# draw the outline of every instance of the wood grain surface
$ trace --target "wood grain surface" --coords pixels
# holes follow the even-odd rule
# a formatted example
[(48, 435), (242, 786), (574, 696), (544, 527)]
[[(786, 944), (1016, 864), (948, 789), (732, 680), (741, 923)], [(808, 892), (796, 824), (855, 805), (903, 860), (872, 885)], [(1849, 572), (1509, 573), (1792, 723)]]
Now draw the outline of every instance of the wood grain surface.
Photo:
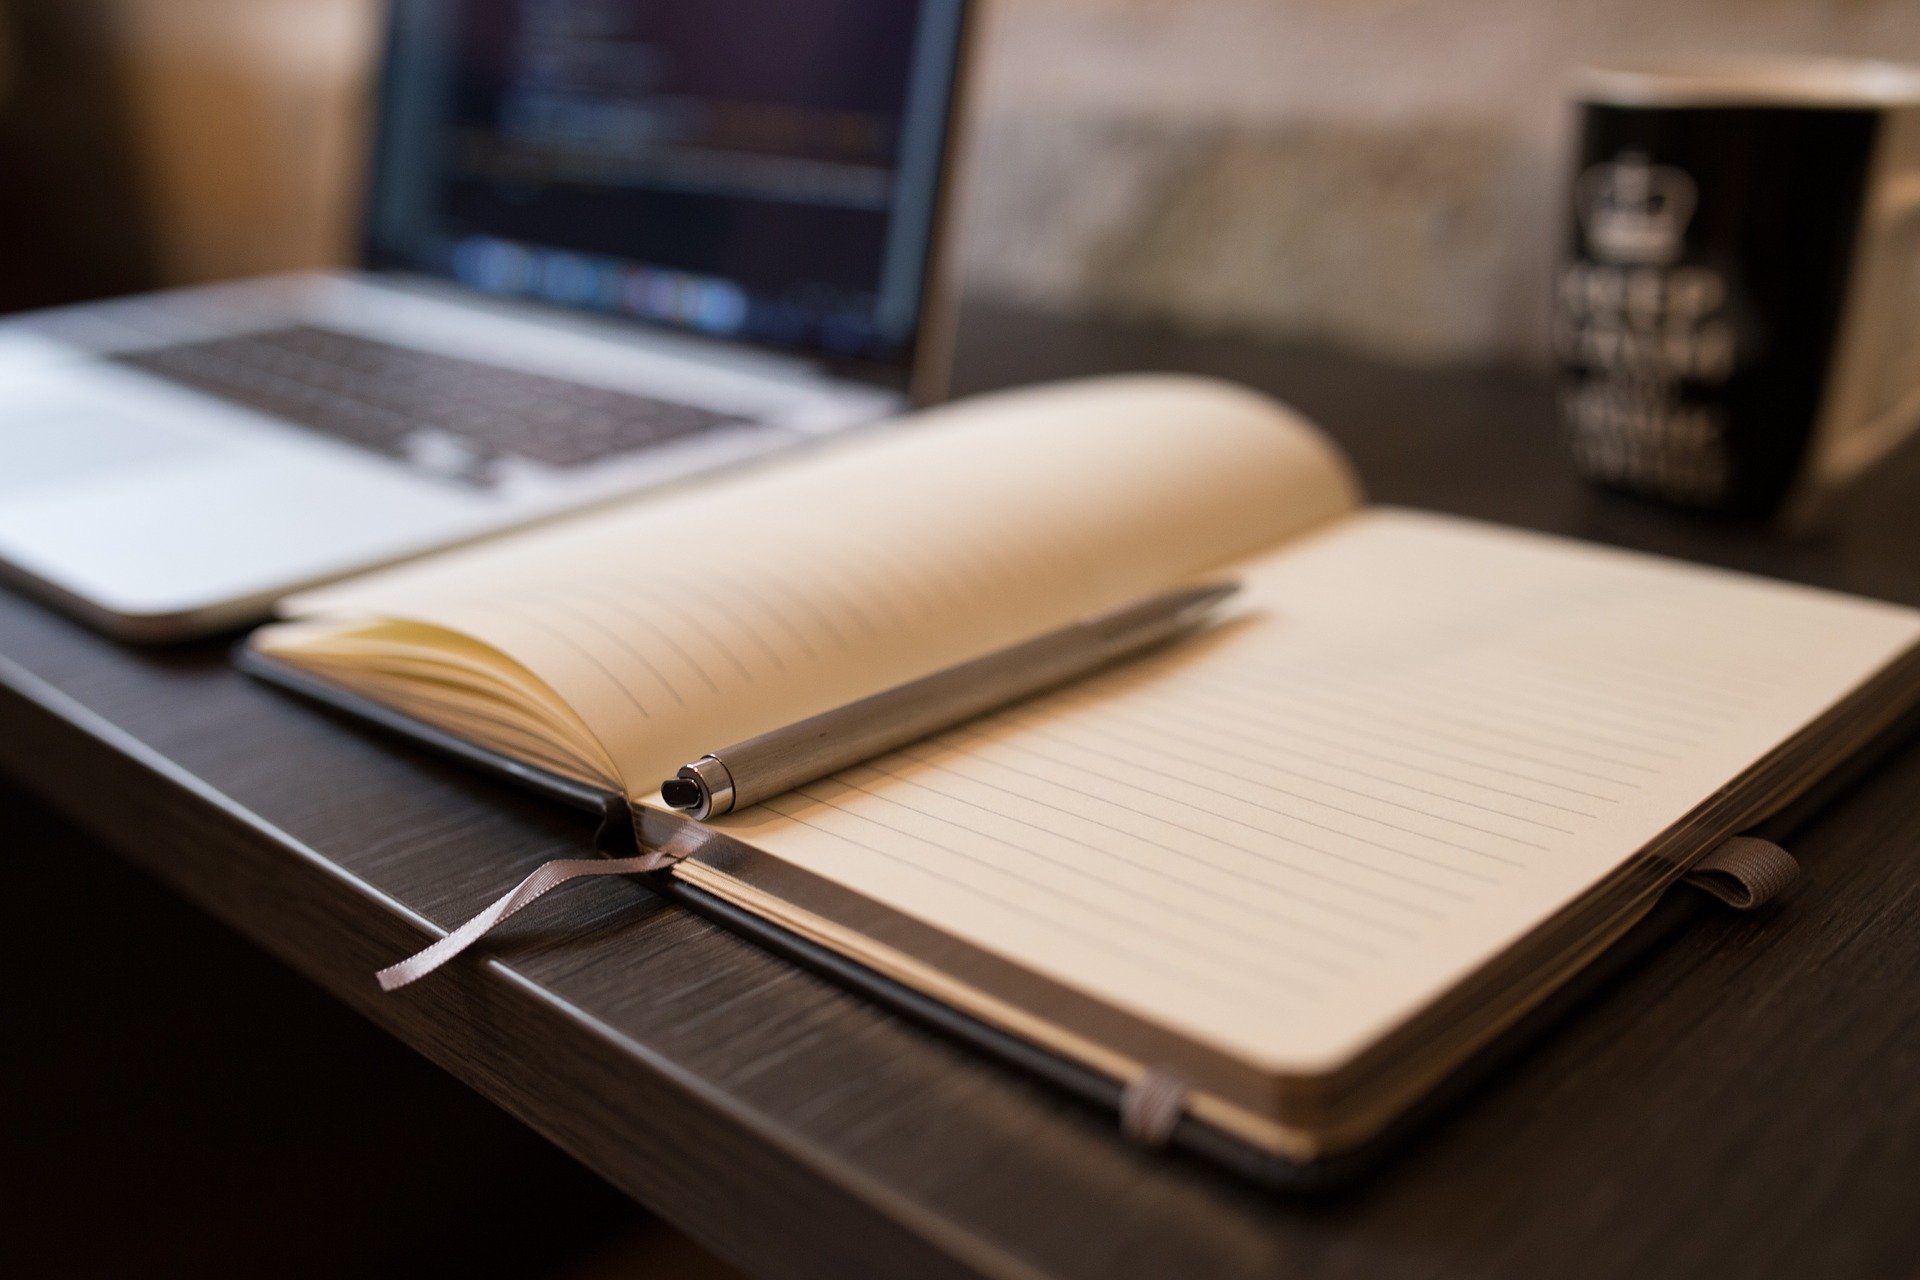
[(0, 971), (8, 974), (5, 1053), (0, 1053), (0, 1118), (11, 1174), (1, 1206), (6, 1274), (14, 1280), (139, 1276), (146, 1280), (268, 1276), (288, 1280), (460, 1275), (471, 1280), (590, 1280), (604, 1259), (675, 1261), (674, 1280), (718, 1280), (720, 1263), (698, 1270), (684, 1239), (542, 1138), (345, 1006), (0, 779), (0, 833), (4, 833), (11, 912), (0, 936)]
[[(1796, 837), (1807, 879), (1783, 905), (1752, 917), (1715, 916), (1636, 968), (1358, 1186), (1333, 1198), (1283, 1200), (1197, 1164), (1128, 1150), (1104, 1118), (895, 1018), (625, 883), (591, 882), (524, 914), (475, 957), (394, 996), (379, 995), (370, 974), (474, 910), (547, 857), (581, 851), (589, 834), (576, 818), (238, 677), (217, 643), (157, 652), (123, 649), (18, 596), (0, 593), (0, 769), (724, 1257), (763, 1276), (1200, 1276), (1459, 1277), (1900, 1276), (1920, 1273), (1920, 745), (1905, 745)], [(1224, 374), (1279, 393), (1331, 430), (1355, 458), (1375, 500), (1426, 506), (1636, 546), (1920, 604), (1920, 461), (1904, 456), (1861, 487), (1822, 534), (1795, 542), (1595, 498), (1569, 477), (1553, 433), (1549, 387), (1534, 373), (1401, 370), (1337, 356), (973, 311), (963, 331), (961, 383), (969, 389), (1114, 368), (1179, 368)]]

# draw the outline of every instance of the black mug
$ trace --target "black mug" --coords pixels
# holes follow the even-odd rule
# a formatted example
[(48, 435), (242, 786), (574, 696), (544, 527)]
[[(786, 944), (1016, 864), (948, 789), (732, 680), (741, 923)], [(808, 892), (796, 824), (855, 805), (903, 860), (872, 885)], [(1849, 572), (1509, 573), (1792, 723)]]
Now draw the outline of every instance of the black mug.
[(1920, 424), (1920, 71), (1883, 64), (1797, 60), (1583, 73), (1567, 252), (1557, 278), (1554, 320), (1561, 417), (1579, 470), (1598, 483), (1676, 504), (1744, 517), (1802, 519)]

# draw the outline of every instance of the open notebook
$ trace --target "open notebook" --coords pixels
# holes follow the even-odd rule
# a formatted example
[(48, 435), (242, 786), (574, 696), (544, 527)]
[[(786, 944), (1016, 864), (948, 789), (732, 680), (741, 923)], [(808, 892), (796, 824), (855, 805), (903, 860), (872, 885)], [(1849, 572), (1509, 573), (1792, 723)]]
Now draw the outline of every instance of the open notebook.
[[(1883, 604), (1439, 516), (1363, 507), (1347, 466), (1322, 434), (1265, 397), (1202, 379), (1141, 376), (982, 397), (716, 485), (602, 512), (297, 597), (251, 642), (257, 666), (291, 670), (573, 783), (626, 796), (643, 839), (688, 852), (671, 874), (889, 979), (1115, 1081), (1181, 1079), (1188, 1115), (1261, 1151), (1307, 1162), (1360, 1144), (1625, 932), (1696, 858), (1805, 790), (1920, 698), (1920, 613)], [(699, 828), (658, 806), (659, 781), (702, 753), (1178, 583), (1226, 575), (1245, 585), (1219, 624), (1197, 637)]]

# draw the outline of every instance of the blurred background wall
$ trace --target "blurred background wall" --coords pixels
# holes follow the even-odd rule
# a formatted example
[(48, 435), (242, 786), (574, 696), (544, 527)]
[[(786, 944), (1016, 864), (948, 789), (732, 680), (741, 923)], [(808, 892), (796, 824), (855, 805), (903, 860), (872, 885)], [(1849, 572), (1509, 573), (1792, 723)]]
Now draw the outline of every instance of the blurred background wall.
[(1556, 246), (1572, 117), (1564, 102), (1567, 71), (1581, 62), (1706, 52), (1767, 51), (1920, 59), (1920, 2), (1912, 0), (1029, 0), (999, 0), (986, 66), (981, 169), (970, 262), (977, 288), (1047, 304), (1168, 317), (1191, 324), (1323, 339), (1413, 359), (1544, 357), (1547, 281)]
[[(1920, 60), (1919, 0), (986, 0), (964, 262), (973, 293), (1048, 308), (1170, 320), (1188, 326), (1325, 342), (1416, 360), (1544, 358), (1543, 322), (1570, 121), (1563, 94), (1567, 69), (1586, 61), (1718, 51), (1781, 51)], [(0, 0), (0, 49), (44, 38), (49, 14), (64, 13), (65, 38), (112, 48), (132, 163), (122, 203), (149, 212), (151, 273), (165, 281), (190, 281), (344, 260), (350, 251), (361, 102), (379, 0)], [(47, 112), (49, 88), (29, 52), (0, 60), (0, 132), (27, 84), (35, 111)]]

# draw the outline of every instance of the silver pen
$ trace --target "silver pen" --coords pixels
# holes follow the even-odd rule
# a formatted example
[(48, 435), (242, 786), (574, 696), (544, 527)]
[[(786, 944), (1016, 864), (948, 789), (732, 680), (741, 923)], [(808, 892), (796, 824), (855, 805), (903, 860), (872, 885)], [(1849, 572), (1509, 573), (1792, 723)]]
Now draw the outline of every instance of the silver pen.
[(698, 819), (713, 818), (764, 800), (1069, 681), (1188, 632), (1206, 620), (1215, 606), (1240, 588), (1237, 582), (1222, 582), (1157, 594), (701, 756), (660, 786), (663, 802)]

